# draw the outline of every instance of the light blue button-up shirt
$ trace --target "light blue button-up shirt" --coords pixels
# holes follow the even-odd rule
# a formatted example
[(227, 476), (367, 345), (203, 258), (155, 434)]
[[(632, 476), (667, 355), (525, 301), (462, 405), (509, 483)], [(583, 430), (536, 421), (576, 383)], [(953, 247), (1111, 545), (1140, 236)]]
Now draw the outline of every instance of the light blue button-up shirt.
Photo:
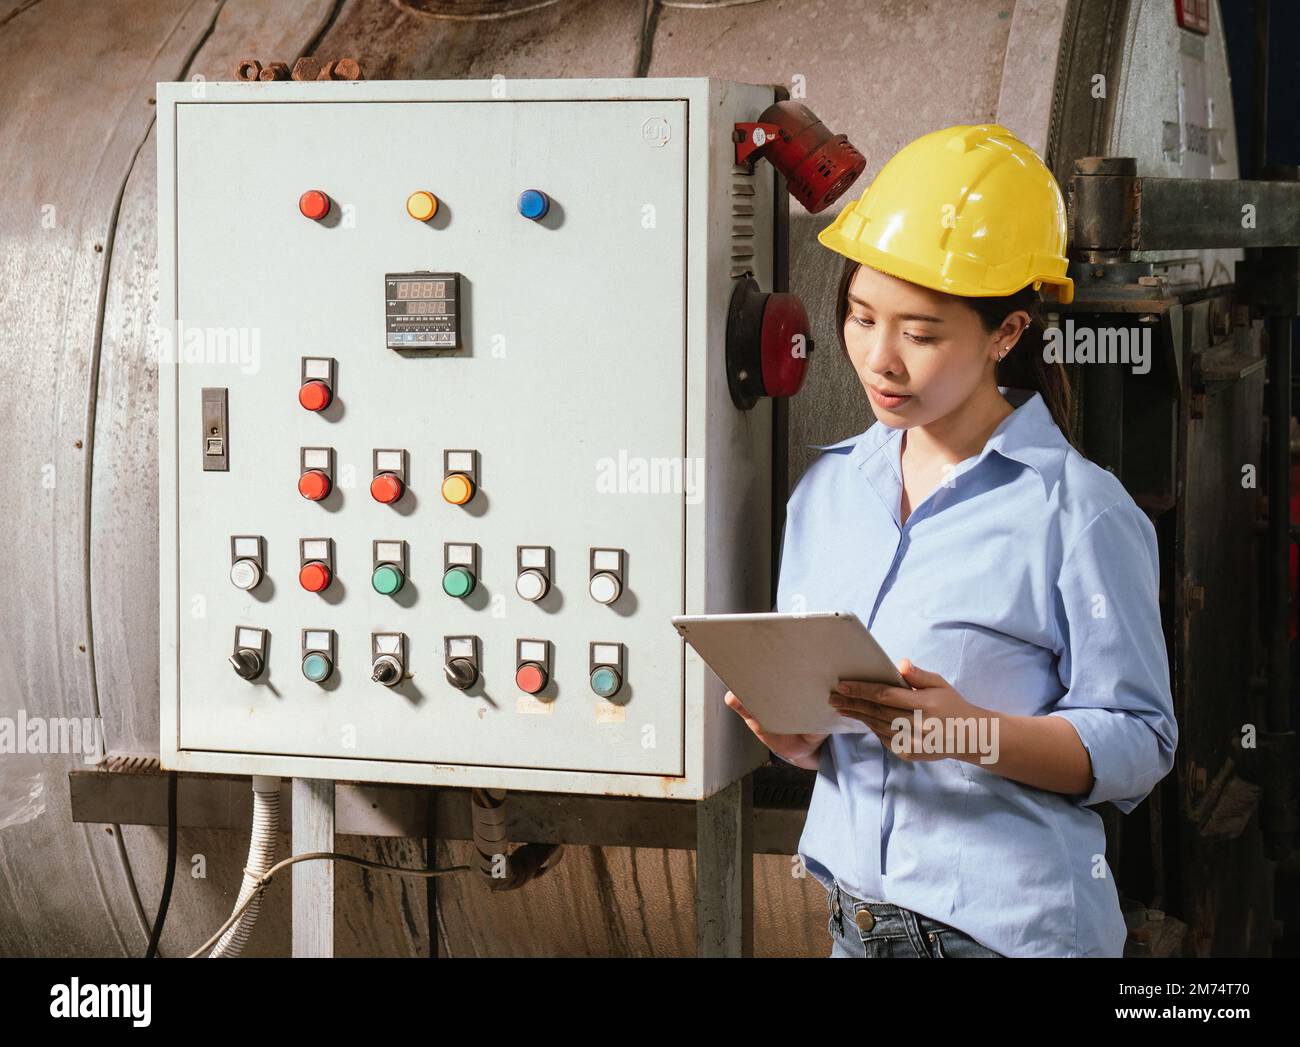
[(806, 867), (828, 890), (833, 877), (852, 895), (891, 902), (945, 922), (1007, 956), (1121, 956), (1126, 933), (1096, 805), (1108, 801), (1127, 814), (1171, 770), (1177, 735), (1158, 600), (1158, 550), (1154, 527), (1116, 478), (1069, 447), (1038, 393), (1000, 388), (1013, 409), (977, 455), (964, 461), (900, 524), (902, 430), (877, 423), (859, 435), (822, 448), (787, 502), (776, 610), (786, 612), (851, 610), (864, 622), (894, 662), (909, 657), (918, 667), (938, 673), (973, 705), (1013, 715), (1055, 715), (1070, 721), (1090, 755), (1094, 779), (1088, 795), (1069, 796), (1009, 780), (980, 765), (953, 759), (902, 761), (873, 734), (833, 734), (826, 741), (799, 850)]

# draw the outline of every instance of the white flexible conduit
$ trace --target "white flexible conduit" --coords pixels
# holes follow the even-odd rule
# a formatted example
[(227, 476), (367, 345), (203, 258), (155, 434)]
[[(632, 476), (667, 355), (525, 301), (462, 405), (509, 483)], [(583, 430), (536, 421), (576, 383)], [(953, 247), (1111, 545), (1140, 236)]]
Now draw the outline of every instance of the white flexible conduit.
[[(254, 892), (260, 878), (274, 865), (280, 817), (280, 778), (254, 775), (252, 779), (253, 799), (253, 818), (249, 851), (240, 891), (235, 906), (236, 910)], [(260, 897), (254, 899), (238, 921), (229, 928), (213, 948), (208, 958), (232, 958), (238, 956), (244, 947), (256, 922), (260, 906)]]

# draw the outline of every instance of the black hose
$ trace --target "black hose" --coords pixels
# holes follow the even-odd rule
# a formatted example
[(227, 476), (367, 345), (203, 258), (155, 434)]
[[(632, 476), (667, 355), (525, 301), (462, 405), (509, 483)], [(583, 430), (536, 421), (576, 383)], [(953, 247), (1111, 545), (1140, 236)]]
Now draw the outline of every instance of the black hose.
[(145, 958), (155, 958), (158, 953), (158, 946), (168, 910), (174, 882), (177, 854), (178, 819), (177, 806), (178, 778), (176, 772), (169, 772), (168, 791), (168, 856), (163, 890)]

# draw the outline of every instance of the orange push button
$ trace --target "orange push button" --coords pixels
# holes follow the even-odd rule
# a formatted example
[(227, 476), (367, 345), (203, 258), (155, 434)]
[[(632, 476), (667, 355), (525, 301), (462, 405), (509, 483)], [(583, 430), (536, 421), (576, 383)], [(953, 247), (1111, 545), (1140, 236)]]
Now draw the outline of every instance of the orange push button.
[(314, 501), (321, 501), (329, 495), (332, 485), (329, 476), (321, 470), (309, 470), (301, 474), (298, 484), (299, 493), (305, 498)]
[(462, 505), (468, 502), (473, 496), (475, 492), (475, 486), (470, 478), (460, 473), (452, 473), (445, 478), (441, 488), (444, 499), (451, 504)]

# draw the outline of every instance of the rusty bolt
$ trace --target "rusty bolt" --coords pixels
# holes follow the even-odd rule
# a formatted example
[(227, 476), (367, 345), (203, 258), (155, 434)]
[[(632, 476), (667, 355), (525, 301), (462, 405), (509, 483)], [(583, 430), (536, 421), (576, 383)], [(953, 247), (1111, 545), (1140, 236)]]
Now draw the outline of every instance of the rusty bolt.
[(317, 80), (320, 70), (320, 64), (313, 58), (304, 56), (298, 59), (294, 64), (291, 75), (293, 80), (300, 81)]
[(238, 80), (245, 81), (251, 81), (258, 80), (262, 70), (260, 63), (256, 59), (246, 58), (240, 61), (237, 66), (235, 71), (235, 75)]
[(361, 68), (358, 62), (352, 58), (344, 58), (337, 61), (335, 65), (335, 72), (336, 78), (349, 81), (355, 81), (363, 79)]
[(335, 74), (336, 66), (336, 62), (330, 61), (320, 66), (319, 72), (316, 78), (318, 80), (329, 80), (338, 79)]
[(286, 63), (280, 62), (274, 62), (264, 68), (260, 74), (259, 79), (263, 81), (269, 81), (288, 80), (290, 76), (289, 68)]

